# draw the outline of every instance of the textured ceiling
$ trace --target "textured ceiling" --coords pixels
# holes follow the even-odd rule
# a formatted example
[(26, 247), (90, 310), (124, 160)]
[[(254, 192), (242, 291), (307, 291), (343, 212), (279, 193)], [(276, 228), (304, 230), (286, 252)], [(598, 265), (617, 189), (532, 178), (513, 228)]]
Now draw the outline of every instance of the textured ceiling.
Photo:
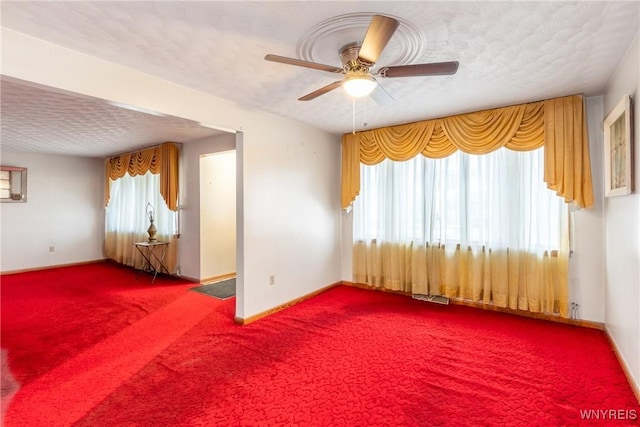
[[(2, 26), (37, 37), (256, 109), (304, 122), (336, 134), (348, 133), (352, 128), (352, 103), (341, 90), (335, 90), (312, 101), (301, 102), (296, 99), (336, 79), (328, 73), (264, 61), (266, 53), (308, 59), (340, 67), (338, 48), (364, 35), (363, 16), (379, 13), (397, 17), (412, 37), (394, 36), (376, 66), (394, 65), (409, 57), (411, 63), (459, 61), (460, 67), (456, 75), (389, 79), (379, 78), (380, 83), (394, 99), (390, 104), (378, 105), (370, 99), (356, 102), (356, 129), (362, 129), (366, 121), (371, 128), (578, 93), (600, 95), (639, 29), (640, 2), (418, 2), (301, 1), (203, 2), (18, 2), (2, 1)], [(5, 109), (12, 111), (20, 100), (4, 101), (7, 84), (2, 84), (3, 146), (8, 135), (5, 128)], [(335, 17), (348, 14), (358, 16), (345, 24), (326, 27), (326, 21), (336, 23)], [(113, 132), (113, 122), (104, 126), (105, 132)], [(11, 133), (18, 131), (18, 124), (12, 121)], [(28, 136), (37, 140), (37, 131)], [(97, 146), (105, 145), (97, 136)], [(70, 153), (79, 148), (69, 145)]]
[(25, 150), (39, 152), (95, 157), (103, 157), (141, 147), (155, 145), (169, 141), (186, 142), (222, 133), (219, 131), (201, 126), (196, 122), (164, 115), (162, 116), (112, 105), (102, 100), (54, 91), (50, 89), (3, 80), (1, 102), (1, 126), (2, 148), (12, 150)]

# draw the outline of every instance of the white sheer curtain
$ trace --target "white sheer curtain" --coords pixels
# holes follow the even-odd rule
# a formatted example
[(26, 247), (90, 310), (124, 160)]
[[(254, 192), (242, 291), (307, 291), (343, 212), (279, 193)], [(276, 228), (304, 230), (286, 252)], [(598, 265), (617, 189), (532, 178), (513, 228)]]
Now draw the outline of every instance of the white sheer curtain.
[(444, 295), (519, 309), (567, 314), (568, 212), (563, 200), (547, 188), (543, 181), (543, 149), (524, 152), (501, 149), (486, 155), (476, 156), (458, 152), (444, 159), (434, 159), (418, 156), (406, 162), (385, 161), (375, 166), (361, 165), (361, 193), (353, 205), (354, 225), (354, 281), (416, 294)]
[(146, 209), (147, 203), (151, 203), (155, 211), (154, 223), (157, 228), (157, 240), (170, 242), (167, 250), (166, 265), (170, 273), (175, 273), (177, 242), (176, 236), (178, 232), (177, 213), (168, 208), (160, 193), (160, 175), (149, 172), (134, 177), (127, 174), (111, 183), (111, 196), (109, 204), (106, 209), (105, 252), (108, 257), (126, 265), (142, 268), (144, 260), (134, 246), (135, 242), (147, 241), (149, 236), (146, 231), (150, 224)]

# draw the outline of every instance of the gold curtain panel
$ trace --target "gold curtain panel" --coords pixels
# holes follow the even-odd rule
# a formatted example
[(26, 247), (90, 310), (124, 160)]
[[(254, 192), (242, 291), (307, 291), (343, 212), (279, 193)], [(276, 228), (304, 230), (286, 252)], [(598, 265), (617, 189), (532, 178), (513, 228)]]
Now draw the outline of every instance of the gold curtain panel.
[(389, 290), (422, 295), (442, 295), (447, 297), (537, 313), (558, 314), (565, 318), (569, 318), (568, 273), (568, 250), (546, 251), (540, 255), (522, 250), (487, 250), (483, 247), (460, 248), (459, 243), (453, 251), (445, 250), (444, 245), (380, 242), (374, 240), (370, 242), (358, 241), (353, 244), (353, 273), (355, 282)]
[(173, 211), (177, 211), (178, 189), (178, 172), (179, 150), (177, 144), (168, 142), (159, 146), (135, 152), (122, 154), (108, 158), (105, 163), (106, 174), (105, 185), (105, 206), (108, 205), (110, 198), (111, 180), (115, 180), (121, 178), (127, 173), (132, 176), (143, 175), (150, 171), (152, 174), (160, 174), (160, 192), (169, 209)]
[(420, 154), (430, 158), (445, 158), (457, 150), (476, 155), (486, 154), (503, 147), (518, 151), (529, 151), (545, 146), (545, 183), (567, 202), (574, 202), (584, 209), (593, 206), (593, 195), (585, 115), (582, 95), (576, 95), (567, 97), (406, 124), (343, 135), (342, 143), (342, 207), (346, 208), (355, 200), (360, 190), (360, 176), (359, 163), (375, 165), (387, 158), (394, 161), (406, 161)]

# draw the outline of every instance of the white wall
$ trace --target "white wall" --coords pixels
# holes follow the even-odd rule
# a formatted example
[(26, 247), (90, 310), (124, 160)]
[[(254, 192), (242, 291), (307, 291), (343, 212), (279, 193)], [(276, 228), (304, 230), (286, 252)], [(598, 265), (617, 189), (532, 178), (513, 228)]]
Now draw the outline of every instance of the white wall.
[[(15, 151), (1, 151), (1, 161), (3, 165), (27, 167), (27, 203), (0, 203), (1, 250), (0, 257), (0, 268), (2, 272), (82, 262), (103, 259), (104, 223), (104, 209), (103, 186), (104, 164), (101, 159), (19, 152)], [(52, 245), (54, 252), (48, 250)]]
[(201, 215), (200, 160), (201, 156), (205, 154), (223, 152), (236, 149), (236, 134), (227, 133), (219, 136), (209, 137), (183, 144), (181, 153), (179, 202), (181, 207), (180, 216), (181, 236), (178, 243), (180, 274), (190, 280), (199, 281), (208, 276), (202, 276), (201, 255), (201, 240), (202, 234), (200, 213)]
[[(312, 292), (340, 280), (340, 200), (339, 196), (340, 158), (339, 138), (296, 123), (270, 116), (254, 115), (249, 119), (236, 143), (237, 171), (237, 258), (236, 272), (238, 285), (244, 282), (244, 288), (237, 289), (236, 316), (247, 318)], [(198, 144), (188, 143), (183, 146), (183, 155), (186, 190), (180, 198), (184, 205), (180, 260), (184, 276), (195, 277), (200, 271), (200, 259), (193, 253), (199, 242), (200, 230), (196, 223), (199, 210), (199, 174), (195, 165), (200, 155), (214, 151), (203, 142)], [(275, 276), (275, 285), (269, 285), (269, 276)]]
[(235, 273), (236, 267), (236, 156), (234, 151), (203, 155), (200, 159), (201, 251), (201, 278), (205, 279)]
[[(238, 160), (238, 239), (237, 282), (236, 315), (241, 318), (251, 317), (340, 280), (340, 185), (340, 137), (298, 123), (265, 114), (173, 83), (29, 36), (2, 28), (2, 74), (14, 78), (206, 123), (241, 132), (241, 145), (236, 144)], [(190, 257), (199, 245), (197, 241), (199, 234), (199, 193), (192, 179), (188, 174), (181, 200), (185, 207), (181, 214), (183, 238), (179, 242), (179, 256), (183, 274), (196, 276), (200, 273), (199, 257)], [(186, 158), (183, 166), (189, 171), (193, 161)], [(269, 285), (270, 275), (276, 275), (276, 285)]]
[(346, 281), (353, 281), (353, 215), (351, 210), (346, 211), (343, 209), (341, 217), (341, 255), (342, 261), (341, 276), (341, 280)]
[(635, 125), (634, 138), (634, 162), (636, 166), (634, 184), (634, 191), (631, 195), (607, 198), (604, 203), (606, 260), (605, 297), (605, 314), (606, 326), (636, 384), (636, 388), (640, 390), (640, 193), (640, 125), (639, 78), (640, 45), (637, 35), (626, 56), (609, 82), (604, 98), (604, 115), (606, 116), (625, 94), (631, 95), (635, 102), (633, 121)]
[[(251, 283), (252, 299), (246, 294), (247, 308), (252, 313), (260, 313), (274, 306), (273, 302), (292, 300), (340, 280), (340, 150), (339, 137), (281, 120), (265, 117), (251, 124), (257, 135), (245, 128), (243, 149), (244, 169), (244, 243), (245, 283)], [(275, 285), (269, 285), (270, 275), (275, 276)]]
[(571, 221), (574, 229), (571, 236), (573, 253), (570, 258), (569, 273), (570, 301), (579, 304), (578, 315), (580, 319), (604, 323), (604, 214), (602, 143), (603, 139), (602, 126), (602, 96), (586, 98), (587, 117), (592, 178), (594, 193), (594, 208), (577, 210), (571, 213)]

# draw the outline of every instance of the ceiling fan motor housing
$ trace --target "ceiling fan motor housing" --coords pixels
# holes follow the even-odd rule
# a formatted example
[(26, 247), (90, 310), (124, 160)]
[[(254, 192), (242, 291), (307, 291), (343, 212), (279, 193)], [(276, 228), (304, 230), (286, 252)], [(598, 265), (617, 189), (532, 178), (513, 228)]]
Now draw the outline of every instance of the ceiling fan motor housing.
[(353, 42), (343, 46), (340, 50), (340, 55), (343, 66), (346, 72), (361, 72), (368, 73), (370, 67), (374, 64), (369, 64), (364, 62), (358, 57), (361, 46), (361, 44), (357, 42)]

